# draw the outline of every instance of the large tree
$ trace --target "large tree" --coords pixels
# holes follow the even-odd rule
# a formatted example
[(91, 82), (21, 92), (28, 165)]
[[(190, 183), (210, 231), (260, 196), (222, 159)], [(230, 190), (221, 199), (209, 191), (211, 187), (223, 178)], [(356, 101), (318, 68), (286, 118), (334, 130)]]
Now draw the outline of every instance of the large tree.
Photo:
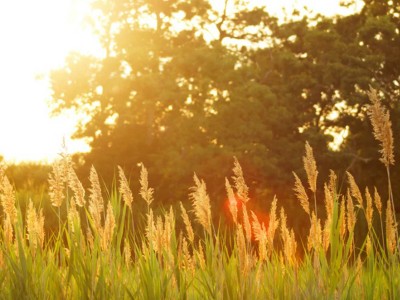
[[(96, 7), (101, 17), (97, 22), (93, 22), (105, 50), (104, 57), (96, 58), (74, 54), (70, 55), (65, 68), (52, 72), (53, 97), (57, 113), (69, 109), (84, 111), (91, 120), (81, 124), (76, 136), (89, 138), (92, 151), (83, 157), (84, 166), (96, 165), (107, 180), (113, 176), (115, 165), (120, 164), (137, 174), (136, 167), (141, 161), (148, 167), (153, 184), (159, 189), (162, 200), (176, 200), (186, 195), (194, 170), (207, 180), (212, 190), (222, 192), (224, 185), (223, 177), (228, 175), (233, 161), (233, 156), (237, 156), (243, 163), (249, 179), (255, 188), (265, 185), (267, 181), (273, 187), (287, 181), (287, 175), (282, 175), (299, 166), (300, 160), (299, 153), (303, 146), (298, 128), (304, 122), (297, 117), (300, 107), (289, 99), (277, 98), (268, 86), (256, 80), (254, 66), (243, 53), (248, 51), (246, 47), (251, 47), (269, 38), (268, 28), (277, 22), (261, 8), (249, 8), (245, 1), (225, 2), (226, 6), (218, 10), (213, 9), (207, 1), (196, 1), (189, 4), (183, 1), (98, 1)], [(173, 190), (175, 192), (168, 196), (163, 192)]]
[[(238, 157), (257, 199), (270, 199), (275, 192), (284, 198), (291, 193), (293, 179), (290, 171), (301, 169), (301, 159), (306, 139), (314, 148), (323, 178), (331, 165), (341, 172), (348, 168), (363, 175), (363, 184), (370, 184), (375, 176), (366, 176), (365, 166), (379, 168), (377, 147), (373, 140), (370, 126), (365, 117), (366, 92), (370, 84), (383, 91), (391, 111), (396, 133), (399, 116), (398, 98), (399, 70), (399, 6), (397, 1), (366, 1), (363, 10), (346, 17), (325, 18), (320, 16), (281, 23), (266, 12), (266, 8), (250, 7), (251, 0), (222, 1), (224, 5), (217, 9), (204, 0), (188, 1), (119, 0), (115, 1), (96, 1), (97, 18), (92, 23), (104, 48), (104, 56), (99, 58), (70, 54), (65, 68), (52, 72), (53, 98), (56, 112), (71, 109), (83, 111), (90, 117), (89, 121), (81, 124), (75, 136), (89, 138), (92, 151), (80, 158), (85, 170), (94, 163), (108, 183), (114, 175), (115, 166), (120, 163), (133, 177), (138, 175), (137, 165), (142, 162), (149, 168), (150, 178), (158, 193), (157, 200), (172, 201), (184, 199), (194, 171), (207, 180), (211, 192), (222, 200), (224, 185), (223, 177), (229, 175), (234, 155)], [(338, 152), (330, 151), (331, 133), (346, 130), (350, 133)]]

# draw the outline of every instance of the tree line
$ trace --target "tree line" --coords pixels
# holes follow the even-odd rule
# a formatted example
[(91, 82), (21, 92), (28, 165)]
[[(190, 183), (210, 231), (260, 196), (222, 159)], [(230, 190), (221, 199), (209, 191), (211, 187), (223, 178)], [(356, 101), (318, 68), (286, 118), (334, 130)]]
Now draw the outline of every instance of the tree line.
[[(64, 68), (51, 72), (52, 102), (55, 114), (72, 109), (89, 116), (78, 127), (75, 137), (88, 139), (91, 147), (90, 153), (76, 155), (75, 159), (82, 175), (88, 177), (90, 165), (94, 165), (106, 183), (111, 183), (119, 164), (136, 183), (142, 162), (149, 171), (150, 184), (155, 187), (155, 200), (168, 204), (187, 200), (188, 189), (192, 184), (193, 171), (205, 181), (216, 206), (225, 200), (224, 177), (230, 176), (234, 156), (240, 161), (257, 206), (267, 207), (275, 194), (287, 207), (290, 215), (294, 182), (292, 171), (302, 176), (302, 157), (306, 140), (313, 147), (322, 183), (331, 169), (341, 175), (350, 170), (361, 186), (386, 186), (385, 169), (380, 165), (378, 148), (366, 115), (367, 92), (371, 86), (379, 90), (391, 115), (396, 146), (400, 139), (400, 109), (399, 105), (400, 63), (400, 1), (365, 0), (362, 9), (347, 16), (324, 17), (320, 15), (289, 18), (284, 22), (268, 13), (268, 7), (251, 7), (246, 0), (223, 1), (225, 7), (218, 11), (206, 0), (185, 1), (179, 0), (125, 0), (111, 1), (99, 0), (94, 3), (95, 18), (91, 19), (91, 26), (98, 36), (104, 52), (101, 58), (72, 52), (68, 57)], [(336, 145), (332, 143), (336, 134), (344, 134), (343, 142)], [(393, 170), (393, 182), (400, 182), (400, 171)], [(395, 196), (400, 194), (398, 188), (394, 187)], [(395, 147), (395, 154), (398, 158), (399, 147)]]

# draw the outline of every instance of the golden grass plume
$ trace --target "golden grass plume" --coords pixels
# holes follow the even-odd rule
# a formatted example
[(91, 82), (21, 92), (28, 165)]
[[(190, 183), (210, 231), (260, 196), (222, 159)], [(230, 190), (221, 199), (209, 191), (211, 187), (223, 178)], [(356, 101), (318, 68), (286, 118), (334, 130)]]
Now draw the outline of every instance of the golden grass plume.
[(367, 113), (371, 121), (373, 127), (373, 131), (375, 139), (379, 141), (381, 145), (381, 151), (380, 149), (381, 157), (381, 162), (387, 167), (394, 164), (394, 156), (393, 151), (394, 145), (392, 129), (392, 125), (389, 112), (385, 109), (381, 102), (379, 98), (376, 90), (371, 87), (368, 93), (369, 98), (372, 104), (367, 107)]
[(193, 177), (195, 184), (191, 189), (189, 196), (192, 201), (193, 206), (196, 219), (204, 228), (207, 232), (211, 234), (211, 210), (210, 199), (207, 193), (205, 181), (199, 179), (195, 173)]

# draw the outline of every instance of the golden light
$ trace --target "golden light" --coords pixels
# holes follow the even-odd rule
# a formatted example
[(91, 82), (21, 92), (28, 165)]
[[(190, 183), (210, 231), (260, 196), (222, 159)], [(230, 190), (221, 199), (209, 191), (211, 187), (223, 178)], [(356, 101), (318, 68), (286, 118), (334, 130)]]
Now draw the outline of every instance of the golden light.
[[(62, 140), (66, 138), (68, 147), (71, 152), (89, 149), (85, 143), (70, 140), (76, 121), (74, 114), (51, 119), (48, 103), (51, 95), (46, 76), (50, 70), (62, 66), (65, 57), (71, 51), (77, 51), (94, 54), (100, 51), (95, 38), (88, 29), (83, 26), (83, 20), (90, 12), (90, 0), (14, 0), (0, 2), (0, 81), (1, 85), (0, 96), (0, 154), (8, 161), (35, 161), (39, 160), (50, 161), (56, 158), (61, 149)], [(291, 12), (293, 7), (301, 8), (305, 4), (313, 7), (315, 11), (330, 15), (344, 12), (338, 6), (338, 0), (328, 0), (315, 2), (294, 0), (276, 1), (267, 1), (257, 0), (250, 3), (267, 5), (271, 13), (283, 15), (282, 7), (286, 7), (286, 12)], [(221, 6), (225, 1), (212, 1), (216, 8)]]
[[(48, 102), (51, 96), (46, 77), (49, 70), (61, 66), (67, 53), (73, 50), (85, 52), (93, 51), (96, 46), (95, 39), (82, 27), (83, 19), (89, 10), (89, 0), (38, 0), (34, 1), (24, 0), (0, 1), (0, 35), (1, 39), (0, 58), (0, 80), (1, 84), (0, 99), (0, 153), (7, 161), (38, 160), (53, 160), (58, 154), (64, 137), (69, 138), (74, 130), (76, 119), (72, 115), (55, 118), (50, 118)], [(85, 149), (83, 143), (69, 141), (70, 151)]]

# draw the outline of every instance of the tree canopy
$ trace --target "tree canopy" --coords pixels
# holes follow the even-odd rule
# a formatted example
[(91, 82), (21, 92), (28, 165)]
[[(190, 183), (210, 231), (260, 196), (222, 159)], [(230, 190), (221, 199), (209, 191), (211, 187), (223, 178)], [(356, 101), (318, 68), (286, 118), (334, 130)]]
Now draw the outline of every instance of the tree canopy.
[[(124, 0), (113, 1), (99, 0), (93, 5), (97, 13), (91, 24), (103, 46), (104, 54), (101, 58), (74, 53), (68, 57), (65, 68), (53, 71), (51, 77), (55, 114), (71, 109), (84, 113), (89, 117), (79, 125), (76, 137), (90, 140), (91, 152), (77, 158), (85, 171), (93, 164), (109, 183), (113, 177), (116, 165), (120, 165), (133, 176), (138, 176), (140, 163), (144, 163), (149, 170), (150, 178), (160, 201), (171, 202), (187, 198), (187, 191), (194, 171), (205, 180), (219, 203), (223, 198), (224, 177), (229, 176), (234, 156), (238, 158), (256, 198), (272, 200), (273, 193), (284, 198), (291, 193), (293, 182), (292, 171), (300, 171), (305, 141), (309, 141), (315, 151), (322, 176), (331, 168), (343, 172), (347, 169), (361, 173), (364, 186), (381, 177), (385, 170), (379, 166), (379, 153), (366, 117), (367, 91), (370, 85), (381, 91), (392, 116), (396, 142), (400, 139), (399, 85), (400, 81), (400, 6), (398, 1), (379, 1), (365, 0), (362, 10), (351, 15), (328, 18), (320, 16), (298, 18), (282, 23), (268, 13), (268, 7), (253, 7), (245, 0), (225, 1), (225, 7), (217, 9), (207, 0), (186, 1)], [(343, 143), (334, 151), (331, 146), (333, 134), (347, 133)], [(376, 174), (362, 173), (366, 168), (370, 169), (376, 164)]]

